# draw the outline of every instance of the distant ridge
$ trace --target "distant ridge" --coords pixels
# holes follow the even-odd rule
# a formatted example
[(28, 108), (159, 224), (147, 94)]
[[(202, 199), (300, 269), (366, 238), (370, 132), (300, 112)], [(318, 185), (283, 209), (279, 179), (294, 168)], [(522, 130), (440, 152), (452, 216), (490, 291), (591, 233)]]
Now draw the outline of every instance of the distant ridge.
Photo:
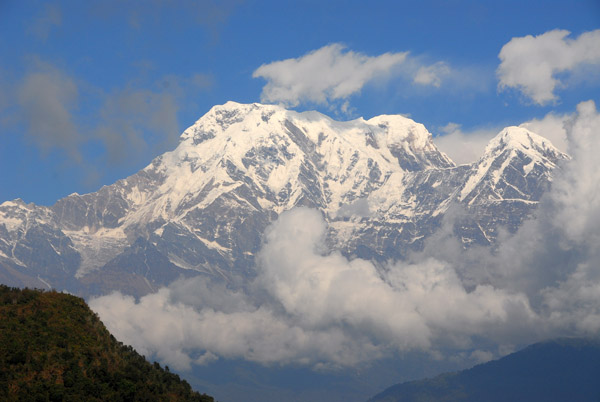
[(433, 378), (394, 385), (369, 400), (371, 402), (430, 401), (465, 401), (600, 401), (600, 339), (561, 338), (534, 344), (518, 352), (511, 354), (500, 359), (476, 366), (470, 369), (452, 373), (446, 373)]
[(151, 364), (129, 346), (124, 345), (113, 337), (82, 299), (66, 294), (25, 289), (21, 290), (0, 285), (0, 400), (5, 401), (185, 401), (214, 402), (213, 398), (193, 391), (188, 383), (157, 363)]

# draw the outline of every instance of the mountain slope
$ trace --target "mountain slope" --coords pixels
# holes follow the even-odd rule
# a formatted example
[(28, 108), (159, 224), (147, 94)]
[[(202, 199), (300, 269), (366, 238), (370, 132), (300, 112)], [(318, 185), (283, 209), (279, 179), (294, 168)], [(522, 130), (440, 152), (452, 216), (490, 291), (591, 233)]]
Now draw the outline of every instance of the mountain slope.
[(371, 402), (428, 401), (600, 401), (600, 383), (597, 378), (600, 371), (600, 341), (585, 339), (559, 339), (535, 344), (498, 360), (479, 365), (471, 369), (453, 373), (443, 374), (435, 378), (404, 383), (393, 386), (372, 398)]
[(99, 401), (103, 400), (120, 401), (126, 400), (195, 401), (213, 402), (212, 397), (193, 392), (188, 384), (176, 375), (164, 370), (156, 363), (152, 365), (130, 347), (116, 341), (82, 299), (61, 293), (13, 289), (0, 285), (0, 399), (5, 401), (32, 400)]
[(117, 290), (138, 296), (151, 292), (181, 276), (208, 275), (232, 281), (234, 277), (253, 278), (255, 255), (261, 246), (263, 230), (282, 212), (301, 205), (319, 209), (329, 224), (328, 245), (346, 255), (376, 260), (403, 259), (409, 251), (422, 249), (426, 239), (435, 232), (449, 207), (456, 204), (466, 211), (467, 218), (456, 226), (456, 233), (465, 245), (493, 243), (499, 227), (505, 226), (514, 231), (532, 212), (551, 181), (553, 171), (566, 156), (541, 137), (522, 128), (508, 127), (492, 141), (481, 158), (473, 164), (457, 166), (436, 147), (426, 127), (402, 116), (382, 116), (339, 123), (317, 112), (296, 113), (277, 106), (229, 103), (214, 107), (183, 133), (177, 149), (163, 154), (139, 172), (91, 194), (67, 196), (49, 208), (14, 200), (0, 204), (0, 279), (11, 285), (47, 286), (88, 295)]

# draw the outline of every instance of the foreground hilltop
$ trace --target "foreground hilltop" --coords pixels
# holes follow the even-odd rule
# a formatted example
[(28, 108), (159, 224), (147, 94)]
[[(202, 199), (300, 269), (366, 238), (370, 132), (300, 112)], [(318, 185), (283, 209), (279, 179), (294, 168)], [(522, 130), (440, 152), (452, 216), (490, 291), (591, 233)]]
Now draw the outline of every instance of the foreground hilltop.
[(552, 179), (552, 172), (566, 157), (547, 140), (523, 128), (507, 127), (491, 141), (481, 158), (472, 164), (458, 166), (435, 146), (431, 133), (421, 124), (397, 114), (340, 122), (317, 112), (297, 113), (275, 105), (227, 103), (213, 108), (183, 133), (176, 149), (161, 155), (140, 172), (87, 195), (71, 194), (48, 208), (16, 200), (0, 203), (0, 282), (12, 285), (64, 289), (82, 295), (106, 294), (114, 290), (138, 296), (154, 291), (180, 277), (207, 275), (241, 284), (255, 275), (255, 256), (260, 249), (265, 228), (283, 212), (299, 206), (320, 210), (328, 225), (327, 245), (347, 256), (379, 261), (405, 258), (409, 252), (422, 249), (427, 238), (438, 229), (447, 211), (454, 205), (466, 211), (466, 218), (455, 226), (455, 235), (464, 244), (492, 245), (501, 226), (513, 231), (531, 214)]
[(187, 401), (212, 402), (213, 398), (193, 391), (188, 383), (157, 363), (151, 364), (129, 346), (116, 341), (82, 299), (66, 294), (25, 289), (21, 290), (0, 285), (0, 399), (4, 401), (30, 400), (75, 401)]

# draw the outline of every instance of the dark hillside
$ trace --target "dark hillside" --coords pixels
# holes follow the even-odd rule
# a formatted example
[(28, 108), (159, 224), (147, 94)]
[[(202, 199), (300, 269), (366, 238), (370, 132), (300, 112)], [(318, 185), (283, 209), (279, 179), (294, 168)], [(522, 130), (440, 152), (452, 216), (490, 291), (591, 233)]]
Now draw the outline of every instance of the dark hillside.
[(370, 400), (374, 402), (423, 401), (545, 401), (600, 401), (600, 341), (593, 339), (564, 338), (537, 343), (517, 352), (496, 360), (460, 372), (443, 374), (435, 378), (408, 382), (392, 386)]
[(0, 400), (5, 401), (186, 401), (213, 401), (212, 397), (194, 392), (188, 383), (157, 363), (149, 363), (131, 347), (124, 345), (113, 337), (98, 318), (88, 307), (83, 299), (66, 294), (25, 289), (21, 290), (0, 285)]

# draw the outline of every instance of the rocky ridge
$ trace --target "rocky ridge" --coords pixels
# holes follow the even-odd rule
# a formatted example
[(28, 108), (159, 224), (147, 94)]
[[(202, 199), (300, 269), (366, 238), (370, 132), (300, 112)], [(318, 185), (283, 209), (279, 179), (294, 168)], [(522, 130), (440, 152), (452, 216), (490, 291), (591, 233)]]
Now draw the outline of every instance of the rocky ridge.
[(0, 282), (15, 286), (51, 287), (84, 295), (101, 294), (116, 290), (140, 296), (183, 276), (208, 275), (230, 281), (235, 277), (248, 279), (254, 276), (254, 255), (260, 250), (263, 230), (282, 212), (302, 205), (320, 210), (329, 224), (328, 245), (347, 255), (376, 260), (403, 259), (410, 250), (419, 250), (440, 225), (445, 214), (453, 205), (467, 212), (454, 231), (464, 244), (492, 244), (501, 226), (514, 231), (533, 210), (552, 180), (552, 172), (566, 157), (547, 140), (523, 128), (509, 127), (501, 131), (489, 144), (481, 158), (472, 164), (458, 166), (435, 146), (432, 136), (423, 125), (401, 116), (389, 115), (339, 122), (317, 112), (296, 113), (275, 105), (227, 103), (213, 108), (183, 133), (176, 149), (161, 155), (139, 172), (88, 195), (71, 194), (47, 208), (17, 200), (0, 203)]

